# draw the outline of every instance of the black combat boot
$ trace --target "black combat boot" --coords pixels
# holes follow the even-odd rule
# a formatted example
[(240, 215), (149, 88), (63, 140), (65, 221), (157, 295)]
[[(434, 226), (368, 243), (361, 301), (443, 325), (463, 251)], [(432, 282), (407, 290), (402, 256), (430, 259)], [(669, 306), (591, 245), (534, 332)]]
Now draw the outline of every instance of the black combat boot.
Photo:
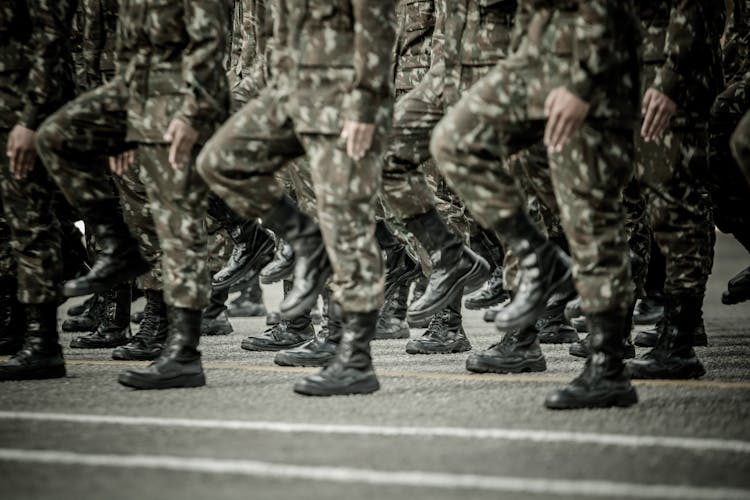
[(407, 302), (409, 290), (409, 283), (402, 283), (390, 297), (386, 298), (377, 321), (375, 340), (392, 339), (404, 339), (409, 338), (410, 334), (409, 326), (406, 321), (407, 307)]
[(127, 344), (131, 335), (130, 322), (131, 298), (131, 287), (129, 283), (121, 283), (117, 287), (102, 294), (103, 303), (101, 308), (99, 325), (91, 334), (73, 339), (70, 344), (71, 348), (95, 349), (100, 348), (113, 348)]
[[(587, 316), (581, 316), (586, 323), (586, 330), (589, 334), (584, 338), (571, 344), (569, 348), (569, 354), (575, 357), (588, 358), (593, 352), (593, 344), (595, 332), (589, 329), (592, 323)], [(622, 359), (631, 359), (635, 357), (635, 349), (631, 337), (631, 333), (633, 328), (632, 321), (632, 313), (629, 313), (626, 319), (629, 323), (629, 328), (622, 327), (624, 332), (623, 336)]]
[(212, 287), (210, 298), (210, 303), (204, 311), (202, 316), (201, 331), (201, 336), (222, 336), (231, 334), (234, 330), (228, 318), (227, 311), (226, 302), (230, 293), (228, 288), (218, 288)]
[(58, 341), (57, 322), (56, 315), (57, 303), (46, 303), (44, 304), (26, 304), (22, 306), (25, 327), (25, 338), (22, 348), (11, 358), (7, 361), (0, 363), (0, 381), (17, 380), (29, 380), (59, 378), (64, 377), (66, 373), (61, 347)]
[(334, 357), (321, 372), (304, 378), (295, 384), (294, 389), (296, 393), (311, 396), (325, 396), (359, 394), (367, 394), (377, 391), (380, 385), (373, 369), (370, 348), (370, 343), (374, 336), (378, 313), (374, 311), (366, 313), (343, 312), (343, 320), (342, 324), (343, 334)]
[[(663, 316), (652, 329), (645, 330), (637, 333), (634, 339), (634, 345), (641, 347), (654, 347), (657, 345), (660, 334), (665, 329), (666, 321)], [(702, 314), (702, 310), (701, 313), (700, 318), (693, 335), (693, 347), (704, 347), (708, 345), (708, 342)]]
[(95, 293), (83, 303), (87, 304), (82, 314), (68, 318), (62, 322), (61, 328), (63, 332), (94, 332), (98, 327), (102, 317), (102, 312), (104, 305), (104, 298), (103, 294)]
[(733, 305), (750, 300), (750, 266), (740, 272), (729, 280), (726, 291), (722, 295), (722, 303), (726, 305)]
[(576, 329), (571, 326), (565, 318), (565, 308), (569, 301), (575, 298), (576, 295), (574, 291), (571, 295), (555, 298), (555, 300), (551, 300), (546, 304), (544, 312), (535, 325), (538, 332), (538, 338), (540, 343), (545, 344), (568, 344), (580, 341)]
[(17, 299), (17, 281), (14, 276), (5, 278), (0, 278), (0, 355), (9, 355), (14, 354), (20, 349), (23, 344), (24, 338), (23, 331), (24, 327), (22, 317), (23, 310), (21, 305)]
[(138, 332), (134, 335), (129, 343), (114, 349), (111, 357), (115, 360), (152, 360), (157, 358), (161, 353), (168, 331), (167, 307), (163, 299), (163, 292), (155, 290), (145, 290), (146, 303)]
[(471, 351), (471, 344), (465, 333), (462, 325), (461, 304), (461, 296), (457, 295), (447, 307), (433, 317), (426, 331), (421, 337), (410, 340), (406, 345), (405, 351), (409, 354), (445, 354)]
[(503, 267), (496, 267), (487, 281), (478, 291), (468, 297), (464, 304), (467, 309), (472, 310), (477, 310), (486, 309), (504, 302), (509, 298), (508, 292), (504, 289), (503, 282)]
[(255, 317), (264, 316), (268, 313), (263, 302), (263, 292), (260, 286), (258, 276), (255, 279), (248, 283), (237, 298), (232, 301), (227, 310), (228, 317)]
[(341, 340), (343, 331), (342, 326), (342, 312), (339, 304), (331, 299), (327, 308), (327, 319), (320, 333), (307, 342), (295, 348), (278, 352), (275, 357), (274, 362), (281, 366), (293, 366), (312, 367), (325, 366), (334, 358), (338, 346)]
[(507, 332), (499, 343), (492, 345), (485, 351), (471, 354), (466, 360), (466, 370), (477, 373), (485, 373), (489, 372), (503, 374), (510, 373), (541, 372), (546, 370), (546, 361), (541, 349), (536, 328), (532, 326), (520, 331), (516, 330)]
[(67, 317), (77, 317), (83, 315), (91, 306), (96, 299), (98, 294), (94, 294), (82, 302), (74, 306), (70, 307), (67, 311)]
[(442, 220), (434, 208), (427, 213), (408, 219), (405, 224), (429, 253), (433, 268), (424, 295), (410, 305), (408, 311), (408, 318), (412, 321), (424, 320), (443, 310), (455, 297), (476, 291), (490, 277), (489, 264), (464, 244), (459, 237), (453, 234)]
[(264, 284), (272, 284), (285, 279), (291, 278), (294, 270), (295, 262), (294, 250), (291, 245), (277, 236), (276, 241), (276, 247), (273, 259), (269, 264), (264, 267), (260, 274), (260, 282)]
[(498, 304), (500, 305), (493, 306), (488, 309), (484, 312), (483, 318), (483, 322), (494, 323), (495, 318), (499, 312), (504, 306), (504, 304)]
[(386, 273), (385, 280), (384, 296), (386, 300), (391, 297), (402, 284), (411, 282), (422, 274), (420, 265), (409, 253), (406, 248), (393, 234), (384, 221), (379, 221), (376, 226), (376, 237), (379, 245), (385, 254)]
[(229, 234), (234, 244), (231, 255), (225, 266), (213, 276), (212, 287), (217, 288), (228, 288), (242, 280), (253, 280), (260, 274), (261, 270), (273, 260), (274, 242), (268, 233), (255, 221), (246, 221), (243, 225), (235, 227)]
[(288, 241), (294, 250), (295, 260), (293, 286), (280, 305), (280, 314), (287, 319), (294, 319), (308, 313), (314, 305), (318, 296), (322, 293), (326, 283), (332, 272), (325, 245), (319, 227), (311, 218), (301, 212), (289, 196), (284, 196), (263, 219), (263, 223), (280, 237)]
[(143, 368), (133, 368), (123, 371), (118, 378), (119, 384), (137, 389), (159, 389), (197, 387), (205, 385), (205, 377), (201, 362), (201, 355), (197, 348), (200, 340), (201, 310), (188, 309), (168, 306), (167, 312), (168, 318), (168, 337), (166, 343), (159, 357), (148, 366)]
[(520, 212), (498, 224), (497, 232), (503, 236), (510, 249), (519, 260), (520, 282), (512, 301), (497, 313), (495, 323), (500, 330), (522, 329), (535, 323), (544, 312), (547, 302), (570, 296), (574, 291), (571, 269), (569, 259), (559, 247), (545, 238), (530, 220), (525, 212)]
[(682, 379), (699, 378), (705, 374), (705, 370), (702, 364), (697, 358), (693, 349), (693, 338), (701, 320), (703, 300), (701, 296), (684, 295), (680, 296), (668, 296), (665, 311), (666, 320), (661, 330), (655, 347), (640, 359), (629, 361), (628, 367), (633, 379)]
[(634, 325), (652, 325), (658, 322), (664, 315), (664, 298), (663, 293), (651, 293), (637, 301), (634, 312)]
[(637, 403), (637, 393), (631, 384), (623, 363), (624, 345), (624, 338), (629, 335), (633, 318), (630, 313), (591, 314), (587, 317), (591, 339), (590, 343), (592, 352), (587, 359), (583, 372), (567, 386), (550, 394), (546, 399), (545, 406), (550, 409), (602, 408), (615, 406), (624, 407)]
[(121, 213), (118, 201), (113, 198), (100, 201), (79, 207), (87, 223), (91, 227), (100, 250), (90, 271), (85, 276), (66, 282), (63, 288), (64, 296), (73, 297), (99, 292), (104, 292), (121, 283), (128, 282), (149, 271), (150, 265), (140, 254), (137, 241), (132, 237)]

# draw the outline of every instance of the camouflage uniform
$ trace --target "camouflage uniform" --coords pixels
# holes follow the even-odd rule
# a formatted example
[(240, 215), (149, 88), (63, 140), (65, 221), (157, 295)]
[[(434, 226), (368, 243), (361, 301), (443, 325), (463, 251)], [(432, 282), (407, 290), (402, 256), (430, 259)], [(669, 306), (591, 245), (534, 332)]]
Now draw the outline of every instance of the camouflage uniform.
[(513, 154), (539, 143), (545, 126), (544, 101), (551, 90), (562, 85), (591, 104), (587, 121), (562, 152), (550, 157), (550, 171), (563, 226), (574, 258), (574, 271), (583, 309), (587, 313), (623, 312), (632, 305), (633, 295), (621, 200), (622, 189), (632, 174), (632, 133), (638, 101), (637, 86), (637, 35), (629, 2), (593, 1), (535, 0), (521, 7), (531, 14), (526, 35), (518, 50), (508, 59), (495, 67), (465, 94), (435, 130), (431, 147), (440, 169), (456, 192), (460, 194), (474, 216), (485, 228), (494, 228), (524, 209), (527, 199), (503, 163)]
[(639, 136), (636, 142), (636, 174), (644, 190), (655, 240), (666, 257), (667, 271), (665, 290), (667, 296), (686, 293), (703, 296), (713, 262), (714, 229), (706, 185), (707, 165), (707, 128), (710, 108), (719, 88), (721, 77), (719, 65), (718, 43), (722, 6), (706, 0), (693, 2), (665, 0), (657, 2), (642, 0), (636, 3), (643, 34), (643, 61), (641, 77), (642, 93), (652, 86), (677, 102), (678, 112), (670, 127), (658, 142), (647, 143)]
[[(0, 143), (6, 146), (10, 130), (17, 124), (35, 131), (45, 118), (74, 94), (73, 71), (69, 38), (75, 4), (66, 0), (52, 2), (44, 1), (29, 3), (21, 0), (2, 2), (0, 10)], [(11, 176), (7, 156), (3, 153), (0, 162), (0, 187), (5, 218), (12, 231), (12, 247), (17, 265), (18, 299), (25, 304), (55, 303), (59, 297), (59, 284), (62, 278), (62, 267), (59, 222), (55, 216), (53, 201), (56, 188), (39, 161), (25, 181), (18, 181)]]
[(118, 31), (118, 72), (113, 80), (73, 101), (47, 120), (40, 131), (37, 142), (48, 169), (70, 201), (77, 206), (111, 198), (108, 170), (100, 158), (135, 149), (140, 178), (146, 190), (163, 254), (162, 262), (165, 302), (170, 306), (194, 310), (206, 307), (210, 288), (205, 220), (207, 188), (198, 175), (193, 162), (179, 170), (172, 169), (167, 160), (169, 146), (163, 138), (171, 119), (179, 119), (191, 125), (199, 134), (198, 144), (204, 143), (225, 116), (228, 105), (228, 90), (223, 64), (224, 46), (222, 42), (228, 23), (226, 6), (220, 2), (201, 0), (153, 4), (145, 0), (120, 0)]
[[(391, 1), (371, 2), (361, 0), (333, 3), (322, 0), (309, 0), (303, 4), (282, 0), (277, 3), (276, 22), (281, 31), (277, 34), (274, 58), (283, 58), (273, 69), (279, 72), (274, 86), (266, 88), (227, 121), (205, 147), (199, 159), (199, 170), (214, 191), (243, 217), (257, 217), (269, 212), (283, 195), (284, 187), (274, 176), (287, 162), (307, 155), (316, 196), (319, 221), (334, 272), (333, 287), (335, 298), (347, 312), (368, 312), (378, 310), (382, 304), (382, 265), (380, 252), (374, 237), (373, 209), (380, 182), (382, 141), (390, 118), (390, 87), (388, 79), (393, 47), (392, 21), (394, 8)], [(374, 145), (363, 160), (356, 162), (348, 158), (340, 135), (345, 119), (378, 125)], [(292, 64), (287, 49), (296, 50), (296, 64)]]
[(745, 175), (748, 185), (750, 185), (750, 111), (748, 111), (743, 118), (732, 136), (731, 145), (733, 154), (740, 166), (741, 171)]

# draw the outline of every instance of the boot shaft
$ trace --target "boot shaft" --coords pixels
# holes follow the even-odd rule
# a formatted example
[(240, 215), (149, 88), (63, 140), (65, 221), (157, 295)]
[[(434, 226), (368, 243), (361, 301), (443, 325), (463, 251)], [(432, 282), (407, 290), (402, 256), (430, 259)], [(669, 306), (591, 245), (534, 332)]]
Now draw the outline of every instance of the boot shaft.
[(200, 354), (197, 349), (200, 339), (202, 312), (203, 311), (199, 310), (168, 306), (167, 310), (168, 322), (168, 334), (165, 347), (162, 352), (161, 357), (181, 361), (190, 361), (199, 358)]
[(442, 261), (451, 261), (452, 256), (454, 261), (456, 257), (462, 251), (463, 243), (461, 239), (451, 232), (436, 210), (433, 208), (424, 214), (409, 218), (405, 221), (407, 229), (413, 233), (430, 255), (434, 265)]
[(363, 313), (342, 311), (342, 337), (336, 355), (332, 364), (344, 369), (353, 369), (363, 371), (370, 369), (372, 365), (370, 343), (375, 338), (378, 311)]
[(61, 352), (61, 348), (59, 344), (59, 335), (57, 329), (57, 303), (42, 303), (40, 304), (23, 304), (23, 314), (25, 325), (25, 333), (24, 346), (23, 350), (44, 353), (57, 353)]
[(100, 322), (107, 328), (120, 329), (127, 328), (130, 323), (130, 317), (132, 302), (132, 289), (129, 283), (123, 283), (108, 291), (102, 294), (102, 306), (100, 310)]
[(624, 312), (612, 312), (587, 315), (587, 321), (589, 332), (590, 347), (593, 353), (597, 353), (604, 354), (608, 357), (623, 360), (625, 352), (625, 339), (629, 337), (632, 326), (632, 308), (628, 311)]

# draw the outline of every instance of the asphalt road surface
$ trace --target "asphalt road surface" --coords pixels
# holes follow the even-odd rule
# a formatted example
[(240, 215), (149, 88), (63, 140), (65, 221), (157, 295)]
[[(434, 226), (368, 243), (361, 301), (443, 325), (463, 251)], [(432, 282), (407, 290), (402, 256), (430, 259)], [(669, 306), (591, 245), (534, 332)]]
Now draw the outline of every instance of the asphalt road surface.
[[(411, 356), (404, 353), (404, 341), (378, 341), (373, 353), (383, 389), (371, 396), (313, 399), (295, 395), (290, 388), (296, 379), (313, 370), (280, 368), (273, 364), (273, 354), (245, 352), (239, 348), (242, 337), (265, 328), (263, 319), (235, 320), (233, 336), (208, 338), (201, 342), (209, 385), (200, 389), (136, 392), (117, 385), (116, 376), (126, 363), (111, 361), (109, 351), (66, 349), (68, 378), (50, 381), (0, 383), (0, 499), (9, 499), (308, 499), (406, 499), (623, 498), (727, 499), (750, 498), (750, 305), (722, 306), (719, 298), (728, 278), (750, 262), (745, 250), (721, 234), (705, 309), (710, 347), (697, 349), (708, 373), (701, 381), (637, 383), (641, 403), (628, 409), (551, 412), (541, 406), (546, 393), (574, 377), (583, 365), (562, 346), (544, 346), (549, 369), (542, 374), (510, 376), (468, 374), (464, 369), (465, 354), (442, 356)], [(493, 327), (482, 322), (481, 313), (466, 312), (466, 328), (475, 349), (484, 349), (498, 339)], [(266, 305), (278, 305), (280, 290), (273, 287), (266, 289)], [(62, 336), (66, 347), (72, 335)]]

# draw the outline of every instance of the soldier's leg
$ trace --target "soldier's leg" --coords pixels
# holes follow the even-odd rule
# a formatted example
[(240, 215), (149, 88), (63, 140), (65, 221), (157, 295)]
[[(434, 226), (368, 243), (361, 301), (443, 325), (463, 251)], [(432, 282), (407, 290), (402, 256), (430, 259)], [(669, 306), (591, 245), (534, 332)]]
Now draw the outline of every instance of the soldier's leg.
[(169, 162), (169, 144), (141, 144), (136, 151), (136, 161), (142, 167), (141, 178), (147, 190), (151, 212), (162, 251), (162, 269), (164, 298), (167, 308), (169, 332), (165, 347), (155, 362), (145, 368), (124, 370), (117, 379), (122, 385), (142, 389), (155, 389), (175, 387), (192, 387), (204, 385), (205, 381), (198, 346), (200, 335), (202, 310), (209, 304), (210, 280), (208, 265), (207, 233), (205, 223), (208, 188), (198, 173), (194, 161), (180, 169), (173, 169)]
[[(228, 318), (226, 303), (229, 297), (230, 286), (218, 287), (212, 284), (209, 299), (209, 305), (203, 310), (201, 328), (201, 335), (230, 335), (234, 330)], [(238, 246), (217, 221), (207, 216), (206, 221), (208, 241), (208, 269), (211, 276), (222, 270)]]
[(732, 153), (745, 177), (750, 185), (750, 110), (744, 116), (735, 130), (732, 135), (731, 142)]
[(291, 199), (284, 194), (284, 187), (275, 174), (288, 162), (303, 155), (304, 151), (293, 129), (291, 121), (275, 98), (273, 89), (267, 89), (260, 96), (246, 105), (226, 122), (205, 146), (198, 159), (199, 170), (213, 192), (221, 198), (239, 215), (248, 219), (260, 217), (264, 225), (291, 244), (295, 252), (295, 279), (293, 288), (281, 304), (281, 314), (290, 318), (297, 317), (311, 308), (330, 274), (330, 267), (320, 231), (313, 220), (302, 213)]
[[(18, 180), (11, 174), (7, 156), (0, 157), (0, 197), (5, 218), (11, 231), (11, 246), (13, 259), (16, 265), (16, 297), (21, 306), (25, 322), (22, 332), (25, 340), (22, 347), (9, 361), (0, 363), (0, 380), (12, 380), (57, 378), (65, 376), (65, 367), (58, 339), (56, 315), (59, 298), (59, 289), (63, 275), (59, 223), (53, 211), (53, 200), (56, 187), (38, 159), (26, 179)], [(8, 134), (5, 130), (0, 135), (0, 144), (7, 144)]]
[[(386, 150), (383, 177), (383, 199), (388, 209), (404, 222), (406, 229), (413, 234), (430, 255), (432, 270), (426, 291), (420, 299), (412, 303), (409, 310), (409, 321), (418, 321), (432, 316), (450, 304), (456, 295), (474, 292), (489, 276), (489, 267), (483, 259), (472, 252), (464, 243), (464, 238), (468, 239), (468, 233), (463, 237), (453, 232), (436, 209), (433, 192), (419, 167), (430, 158), (429, 143), (432, 130), (443, 116), (444, 108), (441, 97), (443, 79), (439, 76), (440, 68), (436, 66), (420, 84), (397, 102), (394, 112), (393, 125)], [(447, 207), (452, 205), (448, 203), (442, 206)]]
[(384, 129), (380, 126), (375, 134), (375, 143), (360, 162), (350, 159), (337, 136), (306, 135), (302, 137), (310, 162), (312, 178), (316, 196), (318, 217), (333, 269), (332, 289), (334, 302), (340, 307), (344, 333), (335, 357), (324, 370), (295, 384), (295, 392), (307, 395), (331, 395), (374, 392), (380, 387), (372, 367), (370, 343), (374, 337), (378, 313), (383, 303), (383, 266), (381, 252), (375, 236), (375, 206), (380, 186), (382, 167), (381, 159)]
[(81, 96), (67, 104), (46, 120), (37, 132), (37, 142), (38, 152), (50, 174), (71, 204), (77, 209), (96, 237), (98, 245), (101, 249), (91, 270), (86, 276), (66, 283), (64, 293), (69, 296), (83, 295), (107, 290), (117, 283), (131, 280), (148, 271), (149, 265), (139, 253), (136, 241), (131, 235), (121, 213), (118, 198), (112, 189), (110, 174), (104, 157), (118, 154), (134, 146), (125, 141), (127, 126), (127, 90), (119, 79)]
[(690, 378), (702, 376), (706, 372), (695, 355), (693, 344), (706, 344), (702, 315), (706, 285), (713, 261), (714, 227), (705, 186), (707, 170), (706, 132), (698, 128), (681, 128), (668, 131), (662, 141), (643, 148), (649, 152), (641, 180), (646, 188), (655, 240), (666, 257), (666, 279), (664, 292), (666, 301), (665, 318), (656, 347), (641, 359), (631, 362), (630, 368), (633, 378)]
[(17, 283), (15, 259), (12, 252), (11, 243), (12, 236), (10, 227), (6, 221), (3, 209), (2, 197), (0, 197), (0, 355), (6, 355), (15, 354), (20, 348), (23, 342), (23, 335), (21, 319), (22, 311), (17, 298)]

